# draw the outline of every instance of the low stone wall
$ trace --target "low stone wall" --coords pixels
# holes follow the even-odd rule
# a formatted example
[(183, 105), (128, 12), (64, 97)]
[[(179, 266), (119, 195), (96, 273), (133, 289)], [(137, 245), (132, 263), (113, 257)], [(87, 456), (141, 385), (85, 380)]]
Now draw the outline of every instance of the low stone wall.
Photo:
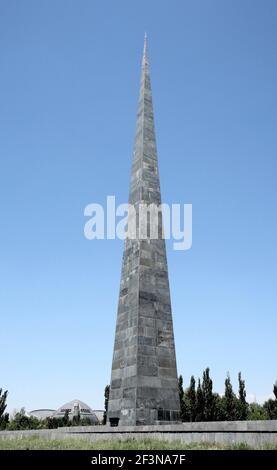
[(103, 426), (67, 427), (50, 430), (6, 431), (0, 431), (0, 439), (9, 439), (35, 436), (48, 439), (79, 438), (83, 438), (90, 441), (118, 439), (139, 439), (152, 438), (170, 441), (180, 441), (186, 443), (207, 442), (211, 443), (230, 444), (245, 443), (251, 446), (256, 447), (274, 443), (277, 444), (277, 420), (270, 421), (249, 421), (217, 422), (208, 422), (186, 423), (167, 425), (143, 426), (124, 426), (115, 427)]

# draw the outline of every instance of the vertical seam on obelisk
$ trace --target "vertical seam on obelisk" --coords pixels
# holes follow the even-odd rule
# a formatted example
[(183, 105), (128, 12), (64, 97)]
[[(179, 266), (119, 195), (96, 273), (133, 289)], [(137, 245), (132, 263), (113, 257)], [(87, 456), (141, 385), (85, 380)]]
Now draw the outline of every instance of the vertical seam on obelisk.
[[(139, 201), (143, 200), (142, 199), (142, 182), (143, 162), (144, 140), (144, 128), (145, 96), (145, 83), (146, 63), (146, 59), (145, 55), (147, 50), (144, 50), (142, 65), (142, 75), (143, 73), (142, 82), (142, 130), (141, 134), (142, 142), (140, 163), (141, 167), (140, 181), (139, 196)], [(138, 308), (137, 313), (137, 343), (136, 347), (137, 349), (136, 353), (137, 361), (136, 365), (137, 373), (137, 381), (138, 381), (138, 351), (139, 333), (139, 306), (140, 298), (139, 300), (140, 286), (140, 265), (141, 247), (139, 227), (138, 225), (138, 231), (137, 235), (138, 241), (138, 296), (137, 303), (138, 301), (137, 308)], [(135, 424), (137, 424), (137, 408), (138, 406), (137, 401), (137, 397), (138, 383), (136, 381), (135, 394)], [(139, 210), (139, 206), (137, 209)]]

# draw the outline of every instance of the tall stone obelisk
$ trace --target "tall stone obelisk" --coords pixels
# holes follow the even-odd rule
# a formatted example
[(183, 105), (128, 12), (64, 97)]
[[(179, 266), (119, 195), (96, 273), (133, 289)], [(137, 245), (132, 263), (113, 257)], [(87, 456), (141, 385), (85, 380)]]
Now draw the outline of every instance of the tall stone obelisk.
[[(165, 242), (162, 236), (162, 217), (158, 221), (158, 239), (142, 239), (137, 235), (135, 239), (127, 238), (125, 242), (114, 348), (107, 422), (114, 425), (133, 425), (154, 424), (160, 422), (175, 422), (180, 420), (180, 408), (170, 294)], [(151, 88), (147, 50), (147, 40), (145, 35), (136, 132), (129, 198), (129, 204), (133, 204), (137, 212), (140, 204), (154, 204), (159, 205), (161, 201)], [(149, 236), (149, 219), (147, 225)]]

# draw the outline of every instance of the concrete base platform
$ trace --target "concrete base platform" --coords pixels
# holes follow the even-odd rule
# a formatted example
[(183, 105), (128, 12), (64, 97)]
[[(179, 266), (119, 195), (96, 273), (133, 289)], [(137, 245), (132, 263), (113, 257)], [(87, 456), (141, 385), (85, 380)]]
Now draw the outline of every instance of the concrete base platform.
[(20, 438), (32, 436), (48, 439), (83, 438), (90, 441), (105, 440), (141, 439), (152, 438), (169, 441), (179, 441), (183, 443), (192, 443), (203, 442), (223, 444), (232, 444), (245, 443), (253, 447), (259, 447), (268, 444), (277, 444), (277, 420), (270, 421), (249, 421), (217, 422), (205, 422), (174, 424), (164, 425), (142, 426), (124, 426), (119, 427), (99, 426), (67, 427), (48, 430), (8, 431), (0, 431), (0, 439), (7, 439)]

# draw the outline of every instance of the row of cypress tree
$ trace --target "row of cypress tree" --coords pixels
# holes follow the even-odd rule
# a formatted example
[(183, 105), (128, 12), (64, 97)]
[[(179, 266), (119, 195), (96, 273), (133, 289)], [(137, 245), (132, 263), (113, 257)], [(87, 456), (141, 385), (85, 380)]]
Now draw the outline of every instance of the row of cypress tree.
[(213, 391), (213, 382), (210, 376), (210, 371), (208, 367), (203, 371), (202, 382), (199, 378), (196, 386), (195, 376), (191, 376), (189, 387), (184, 390), (182, 376), (179, 377), (179, 390), (181, 409), (181, 417), (182, 421), (227, 421), (254, 419), (277, 419), (277, 383), (274, 384), (273, 389), (275, 399), (268, 400), (262, 405), (255, 403), (248, 403), (246, 400), (246, 393), (245, 382), (242, 378), (241, 373), (238, 374), (238, 396), (234, 393), (229, 374), (228, 373), (225, 382), (225, 394), (221, 396)]

